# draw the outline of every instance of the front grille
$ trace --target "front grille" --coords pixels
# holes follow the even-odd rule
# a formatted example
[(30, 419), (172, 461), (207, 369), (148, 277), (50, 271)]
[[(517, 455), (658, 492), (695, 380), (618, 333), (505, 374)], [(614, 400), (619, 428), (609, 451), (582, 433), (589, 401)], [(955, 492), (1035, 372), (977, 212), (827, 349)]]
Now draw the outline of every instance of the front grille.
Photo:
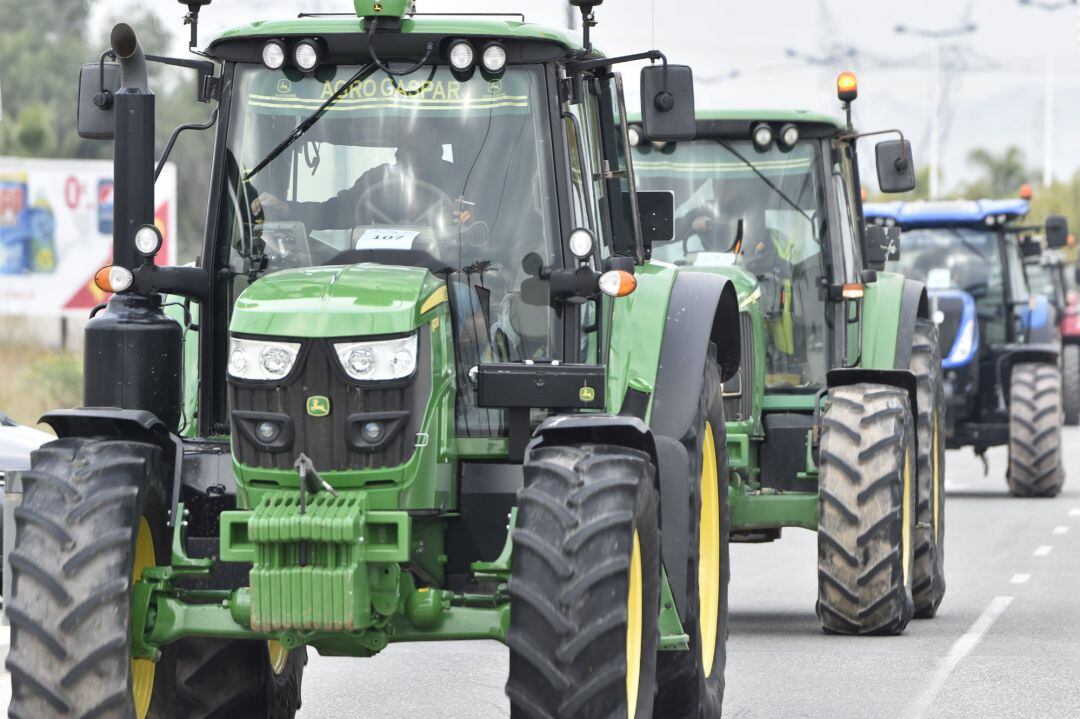
[(741, 395), (725, 397), (724, 401), (725, 421), (743, 421), (750, 418), (752, 411), (754, 381), (753, 328), (752, 319), (748, 313), (740, 312), (740, 340), (741, 346), (739, 380)]
[[(274, 452), (259, 448), (233, 423), (233, 450), (239, 463), (245, 466), (268, 469), (292, 469), (299, 453), (305, 453), (319, 470), (334, 471), (373, 469), (398, 466), (405, 463), (412, 455), (430, 391), (430, 342), (425, 328), (420, 334), (416, 375), (404, 384), (359, 384), (349, 379), (339, 367), (328, 340), (311, 340), (304, 343), (297, 361), (300, 365), (283, 384), (272, 384), (229, 381), (230, 411), (269, 413), (287, 416), (293, 424), (294, 438), (290, 447)], [(364, 453), (349, 445), (346, 418), (359, 413), (394, 412), (407, 409), (410, 414), (403, 427), (391, 441), (377, 451)], [(311, 417), (307, 411), (308, 398), (318, 394), (330, 399), (330, 414), (322, 417)]]
[(948, 356), (956, 340), (962, 318), (964, 306), (963, 300), (958, 297), (939, 297), (936, 301), (938, 310), (942, 312), (943, 318), (939, 328), (939, 342), (943, 356)]

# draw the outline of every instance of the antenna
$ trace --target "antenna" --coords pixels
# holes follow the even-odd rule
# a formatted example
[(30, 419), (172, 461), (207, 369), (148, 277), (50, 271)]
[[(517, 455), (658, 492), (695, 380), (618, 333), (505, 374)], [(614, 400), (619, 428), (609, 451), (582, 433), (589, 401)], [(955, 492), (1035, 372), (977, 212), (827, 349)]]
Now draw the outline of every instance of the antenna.
[(210, 4), (211, 0), (177, 0), (188, 8), (188, 12), (183, 19), (184, 24), (190, 26), (190, 31), (189, 50), (195, 50), (198, 45), (198, 20), (201, 9), (205, 6)]

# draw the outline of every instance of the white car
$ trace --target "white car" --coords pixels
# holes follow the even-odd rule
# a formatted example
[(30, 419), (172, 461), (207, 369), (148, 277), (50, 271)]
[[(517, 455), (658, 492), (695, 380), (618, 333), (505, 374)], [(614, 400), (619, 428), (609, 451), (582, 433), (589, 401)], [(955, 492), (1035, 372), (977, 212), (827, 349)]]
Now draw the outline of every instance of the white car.
[(0, 479), (5, 471), (30, 469), (30, 455), (33, 450), (53, 439), (52, 435), (17, 423), (0, 411)]

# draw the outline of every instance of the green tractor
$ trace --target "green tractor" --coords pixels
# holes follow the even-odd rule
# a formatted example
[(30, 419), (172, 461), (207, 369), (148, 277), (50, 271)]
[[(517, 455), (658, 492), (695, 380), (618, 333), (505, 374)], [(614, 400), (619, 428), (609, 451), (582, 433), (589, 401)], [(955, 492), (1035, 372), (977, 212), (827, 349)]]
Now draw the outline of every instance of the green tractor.
[[(675, 240), (652, 246), (652, 260), (728, 278), (738, 288), (743, 352), (740, 372), (723, 386), (730, 474), (731, 542), (767, 542), (779, 539), (785, 526), (818, 530), (818, 615), (825, 631), (850, 634), (901, 633), (912, 617), (932, 617), (943, 597), (943, 444), (940, 439), (942, 400), (937, 330), (929, 316), (924, 285), (881, 270), (888, 254), (897, 252), (898, 231), (864, 226), (855, 132), (850, 127), (850, 102), (855, 99), (855, 76), (845, 72), (837, 83), (848, 121), (801, 111), (743, 111), (699, 112), (694, 141), (670, 142), (650, 137), (646, 128), (630, 127), (639, 190), (674, 192)], [(881, 142), (876, 148), (879, 183), (885, 192), (903, 192), (915, 185), (910, 145), (902, 139)]]
[[(392, 642), (495, 639), (509, 646), (508, 694), (512, 717), (719, 717), (724, 687), (729, 531), (722, 384), (737, 376), (740, 354), (737, 295), (731, 281), (646, 261), (645, 246), (672, 238), (670, 196), (636, 192), (618, 63), (644, 59), (645, 125), (654, 136), (680, 140), (694, 133), (692, 72), (654, 52), (606, 59), (588, 43), (598, 0), (580, 0), (585, 39), (511, 18), (424, 17), (403, 0), (356, 1), (356, 15), (252, 23), (214, 40), (196, 61), (145, 56), (130, 26), (114, 27), (111, 49), (80, 76), (79, 133), (114, 141), (116, 169), (114, 264), (98, 273), (98, 286), (115, 293), (87, 327), (85, 407), (44, 416), (60, 438), (35, 452), (17, 498), (10, 598), (12, 715), (126, 717), (293, 716), (309, 646), (324, 655), (373, 656)], [(213, 104), (208, 227), (199, 263), (159, 268), (150, 262), (162, 242), (152, 220), (154, 107), (145, 62), (179, 64), (199, 73), (199, 98)], [(200, 1), (184, 0), (194, 37)]]

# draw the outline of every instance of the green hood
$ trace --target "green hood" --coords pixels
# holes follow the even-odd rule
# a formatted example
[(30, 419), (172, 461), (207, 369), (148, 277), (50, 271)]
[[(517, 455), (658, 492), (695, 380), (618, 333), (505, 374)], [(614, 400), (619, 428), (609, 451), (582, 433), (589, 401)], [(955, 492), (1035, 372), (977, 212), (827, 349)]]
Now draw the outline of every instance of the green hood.
[(754, 275), (740, 267), (732, 265), (716, 266), (694, 266), (688, 270), (698, 272), (706, 272), (719, 275), (728, 278), (736, 288), (740, 309), (745, 309), (746, 305), (752, 303), (756, 298), (754, 294), (758, 289), (758, 282)]
[(424, 269), (366, 264), (342, 267), (318, 267), (281, 271), (260, 279), (245, 290), (237, 301), (230, 328), (233, 333), (296, 337), (346, 337), (391, 334), (408, 332), (420, 326), (420, 305), (445, 284)]

